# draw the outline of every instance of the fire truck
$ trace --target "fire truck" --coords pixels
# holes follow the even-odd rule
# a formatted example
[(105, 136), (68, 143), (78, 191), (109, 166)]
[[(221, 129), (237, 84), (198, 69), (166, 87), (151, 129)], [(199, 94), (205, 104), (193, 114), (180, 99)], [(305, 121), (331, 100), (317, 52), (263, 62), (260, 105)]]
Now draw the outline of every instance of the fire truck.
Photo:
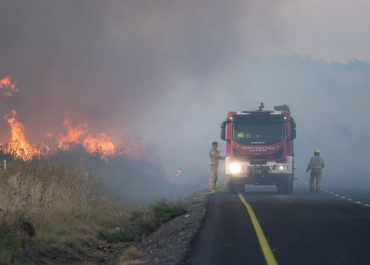
[(221, 139), (226, 142), (225, 173), (229, 192), (245, 192), (245, 184), (266, 185), (276, 185), (277, 191), (285, 194), (293, 192), (294, 170), (294, 140), (296, 137), (296, 124), (287, 105), (274, 106), (274, 110), (265, 110), (263, 102), (258, 110), (246, 111), (234, 111), (228, 112), (226, 119), (221, 125)]

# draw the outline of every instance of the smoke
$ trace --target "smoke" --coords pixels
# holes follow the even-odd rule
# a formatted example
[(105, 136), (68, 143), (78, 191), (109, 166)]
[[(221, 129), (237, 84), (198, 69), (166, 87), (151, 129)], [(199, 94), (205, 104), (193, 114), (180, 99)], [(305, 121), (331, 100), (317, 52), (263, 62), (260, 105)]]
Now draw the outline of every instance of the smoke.
[[(2, 60), (1, 72), (12, 74), (23, 87), (23, 98), (18, 101), (25, 108), (33, 107), (33, 112), (42, 120), (49, 121), (50, 113), (44, 114), (46, 108), (58, 117), (66, 112), (78, 117), (94, 119), (102, 125), (117, 125), (135, 120), (137, 113), (143, 113), (148, 106), (155, 108), (166, 94), (177, 90), (177, 78), (200, 82), (243, 58), (251, 48), (249, 43), (243, 40), (254, 25), (247, 23), (254, 20), (265, 21), (259, 26), (266, 29), (274, 23), (268, 21), (271, 6), (253, 1), (235, 1), (231, 3), (222, 1), (119, 1), (77, 1), (49, 2), (32, 0), (25, 3), (21, 1), (7, 1), (3, 6), (4, 13), (1, 17), (1, 31), (4, 38), (0, 45), (0, 52)], [(208, 93), (196, 84), (196, 87), (188, 87), (191, 93), (198, 92), (203, 99)]]
[[(307, 31), (313, 40), (315, 27), (299, 19), (304, 3), (293, 4), (289, 1), (198, 0), (141, 0), (109, 1), (87, 0), (46, 1), (38, 0), (11, 0), (2, 2), (2, 13), (0, 17), (0, 76), (12, 75), (21, 89), (17, 96), (1, 100), (0, 113), (9, 113), (13, 106), (17, 107), (18, 118), (24, 122), (25, 129), (34, 141), (42, 140), (46, 133), (58, 134), (65, 119), (70, 119), (79, 124), (87, 122), (92, 133), (105, 133), (126, 139), (128, 135), (140, 138), (157, 152), (166, 171), (167, 177), (180, 185), (207, 181), (207, 152), (211, 142), (218, 139), (219, 125), (229, 110), (255, 108), (263, 100), (268, 108), (278, 104), (289, 104), (298, 123), (297, 159), (305, 161), (315, 145), (323, 146), (323, 154), (336, 154), (336, 143), (351, 137), (351, 141), (358, 142), (367, 137), (369, 130), (361, 119), (353, 118), (354, 114), (368, 109), (364, 99), (368, 98), (369, 68), (365, 63), (333, 64), (298, 56), (265, 56), (278, 53), (318, 54), (324, 58), (343, 58), (332, 54), (327, 57), (330, 44), (315, 50), (307, 47), (305, 39), (297, 33)], [(352, 111), (338, 111), (338, 105), (344, 105)], [(2, 128), (0, 135), (2, 141), (9, 136)], [(318, 7), (317, 2), (310, 10), (313, 15)], [(0, 126), (6, 129), (6, 122), (2, 120)], [(331, 14), (322, 12), (320, 19)], [(339, 132), (333, 139), (331, 132)], [(177, 170), (183, 173), (176, 178)], [(340, 49), (335, 53), (341, 55)]]

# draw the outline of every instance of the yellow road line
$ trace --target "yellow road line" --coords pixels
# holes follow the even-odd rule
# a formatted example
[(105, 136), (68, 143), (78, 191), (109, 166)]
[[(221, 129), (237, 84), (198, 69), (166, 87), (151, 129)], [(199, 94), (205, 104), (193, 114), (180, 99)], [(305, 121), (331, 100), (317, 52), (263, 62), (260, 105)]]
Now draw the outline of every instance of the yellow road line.
[(259, 223), (252, 207), (246, 200), (243, 195), (239, 193), (239, 197), (241, 201), (244, 205), (251, 220), (254, 228), (261, 248), (265, 259), (267, 264), (268, 265), (278, 265), (278, 264), (269, 245), (267, 240), (261, 227)]

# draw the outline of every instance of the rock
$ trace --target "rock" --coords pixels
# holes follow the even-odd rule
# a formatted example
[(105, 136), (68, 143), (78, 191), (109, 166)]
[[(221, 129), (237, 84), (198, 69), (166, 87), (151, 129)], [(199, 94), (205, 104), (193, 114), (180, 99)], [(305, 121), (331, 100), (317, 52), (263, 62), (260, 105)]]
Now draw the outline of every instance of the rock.
[(104, 263), (108, 261), (109, 259), (109, 257), (103, 256), (99, 258), (99, 262)]
[(197, 194), (196, 198), (189, 198), (185, 203), (189, 211), (184, 215), (176, 218), (161, 226), (160, 228), (147, 238), (142, 241), (139, 245), (139, 249), (144, 253), (145, 264), (156, 265), (174, 265), (179, 264), (184, 259), (186, 254), (190, 247), (190, 243), (195, 234), (198, 230), (206, 212), (206, 197), (201, 194)]

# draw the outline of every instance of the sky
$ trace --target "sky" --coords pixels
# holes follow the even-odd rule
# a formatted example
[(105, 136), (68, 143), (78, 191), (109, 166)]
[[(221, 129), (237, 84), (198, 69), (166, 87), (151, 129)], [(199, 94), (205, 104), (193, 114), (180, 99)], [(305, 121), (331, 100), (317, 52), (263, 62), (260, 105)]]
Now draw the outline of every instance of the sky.
[(264, 44), (259, 52), (263, 55), (267, 52), (272, 54), (276, 53), (291, 54), (293, 53), (325, 60), (327, 61), (346, 62), (350, 59), (355, 58), (366, 61), (370, 61), (370, 52), (368, 48), (370, 44), (369, 30), (367, 26), (369, 23), (370, 5), (369, 1), (365, 0), (346, 1), (344, 0), (314, 0), (310, 1), (298, 0), (290, 1), (277, 1), (282, 4), (277, 12), (277, 17), (276, 22), (281, 34), (279, 40)]
[[(0, 114), (4, 115), (14, 108), (33, 141), (41, 141), (47, 132), (58, 132), (66, 116), (76, 123), (87, 122), (92, 131), (108, 133), (118, 138), (128, 135), (138, 137), (155, 150), (170, 178), (178, 168), (184, 172), (182, 178), (175, 180), (181, 183), (204, 181), (207, 177), (207, 154), (210, 143), (219, 138), (219, 125), (229, 110), (256, 108), (262, 100), (268, 108), (278, 104), (290, 104), (303, 138), (297, 140), (297, 158), (303, 167), (312, 148), (321, 143), (332, 158), (337, 152), (337, 142), (332, 139), (332, 132), (340, 131), (351, 136), (352, 141), (369, 135), (370, 128), (360, 119), (353, 118), (355, 113), (368, 113), (369, 86), (370, 38), (370, 2), (366, 0), (311, 0), (276, 0), (200, 0), (73, 0), (57, 1), (35, 0), (3, 0), (0, 14), (0, 76), (11, 75), (17, 82), (21, 93), (9, 99), (0, 98)], [(7, 123), (0, 120), (0, 140), (8, 137)], [(338, 111), (338, 104), (346, 104), (346, 111)], [(338, 157), (341, 162), (349, 158)], [(344, 136), (339, 133), (337, 140)], [(341, 151), (349, 146), (343, 145)]]

